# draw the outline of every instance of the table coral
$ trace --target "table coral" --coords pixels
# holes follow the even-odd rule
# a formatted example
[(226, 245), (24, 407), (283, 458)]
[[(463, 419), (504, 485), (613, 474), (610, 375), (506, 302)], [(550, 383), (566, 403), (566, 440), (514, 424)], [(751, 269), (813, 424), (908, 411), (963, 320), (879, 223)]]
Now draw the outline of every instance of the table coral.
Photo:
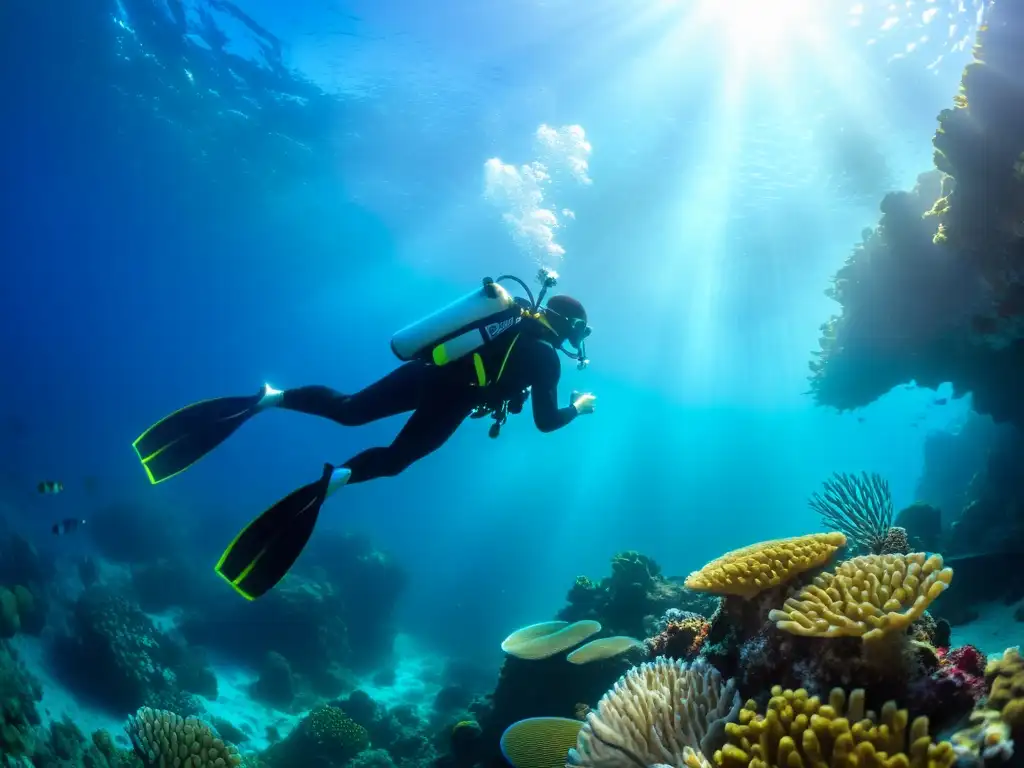
[(800, 574), (828, 563), (837, 551), (846, 544), (846, 536), (838, 532), (807, 535), (763, 542), (729, 552), (688, 576), (685, 583), (689, 589), (720, 595), (731, 595), (749, 599), (770, 588), (786, 583)]

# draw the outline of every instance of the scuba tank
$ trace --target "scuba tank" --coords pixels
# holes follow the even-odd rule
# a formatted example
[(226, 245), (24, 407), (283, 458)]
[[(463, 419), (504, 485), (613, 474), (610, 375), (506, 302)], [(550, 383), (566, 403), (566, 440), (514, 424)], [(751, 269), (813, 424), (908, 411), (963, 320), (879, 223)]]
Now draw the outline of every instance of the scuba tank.
[[(399, 330), (391, 339), (391, 349), (400, 360), (406, 362), (416, 359), (427, 360), (441, 366), (466, 356), (519, 323), (526, 312), (536, 311), (549, 285), (542, 281), (544, 289), (536, 301), (528, 287), (521, 279), (511, 275), (503, 275), (496, 279), (484, 278), (481, 287), (433, 313)], [(525, 289), (529, 299), (513, 297), (500, 283), (507, 280), (515, 281)], [(546, 279), (553, 286), (556, 276), (545, 272)]]
[(391, 349), (401, 361), (410, 361), (418, 358), (428, 360), (440, 366), (461, 358), (476, 350), (519, 322), (524, 309), (509, 292), (495, 281), (485, 278), (481, 287), (424, 318), (413, 323), (398, 331), (391, 339)]

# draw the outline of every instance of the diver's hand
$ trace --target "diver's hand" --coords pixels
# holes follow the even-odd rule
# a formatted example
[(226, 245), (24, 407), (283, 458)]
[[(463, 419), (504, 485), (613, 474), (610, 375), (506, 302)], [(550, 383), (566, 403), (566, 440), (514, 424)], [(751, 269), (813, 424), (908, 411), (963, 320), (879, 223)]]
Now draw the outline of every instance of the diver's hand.
[(571, 395), (571, 405), (576, 409), (577, 413), (581, 415), (593, 413), (595, 408), (596, 397), (590, 393), (582, 393), (573, 391)]

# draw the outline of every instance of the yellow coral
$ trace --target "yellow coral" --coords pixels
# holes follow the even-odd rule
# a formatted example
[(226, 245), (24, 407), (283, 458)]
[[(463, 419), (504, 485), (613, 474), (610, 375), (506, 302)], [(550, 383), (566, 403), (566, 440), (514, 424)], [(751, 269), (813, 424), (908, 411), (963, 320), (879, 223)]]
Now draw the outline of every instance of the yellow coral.
[(949, 585), (954, 571), (944, 567), (941, 555), (912, 554), (870, 555), (858, 557), (841, 563), (831, 572), (821, 574), (795, 597), (786, 600), (783, 610), (772, 610), (769, 615), (779, 629), (799, 635), (819, 637), (861, 636), (866, 640), (877, 639), (890, 632), (906, 630)]
[(767, 589), (784, 583), (799, 574), (827, 563), (838, 549), (846, 545), (846, 538), (841, 532), (815, 534), (763, 542), (729, 552), (688, 576), (684, 584), (688, 589), (720, 595), (734, 595), (749, 599)]
[(985, 676), (990, 685), (987, 701), (987, 708), (1000, 711), (1002, 719), (1010, 729), (1015, 739), (1024, 738), (1024, 661), (1018, 648), (1008, 648), (1000, 658), (991, 660), (986, 667)]
[(775, 686), (765, 714), (759, 714), (754, 701), (748, 701), (739, 714), (739, 722), (725, 725), (726, 744), (714, 754), (716, 764), (724, 768), (803, 768), (807, 766), (856, 766), (860, 768), (949, 768), (957, 756), (949, 742), (934, 743), (928, 733), (929, 723), (927, 717), (918, 717), (910, 724), (907, 710), (898, 708), (895, 702), (889, 701), (882, 707), (880, 719), (866, 709), (863, 689), (853, 690), (848, 697), (842, 688), (833, 689), (826, 705), (802, 689), (794, 691)]
[(181, 766), (181, 768), (217, 768), (240, 765), (241, 759), (236, 748), (218, 738), (208, 725), (195, 718), (183, 718), (171, 712), (143, 707), (130, 717), (125, 727), (137, 753), (151, 765)]

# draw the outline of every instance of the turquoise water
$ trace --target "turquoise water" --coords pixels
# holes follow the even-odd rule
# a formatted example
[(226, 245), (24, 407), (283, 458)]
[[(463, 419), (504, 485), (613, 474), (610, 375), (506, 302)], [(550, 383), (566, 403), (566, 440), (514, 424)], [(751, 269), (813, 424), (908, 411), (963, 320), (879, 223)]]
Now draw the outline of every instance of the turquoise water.
[[(345, 489), (326, 504), (317, 531), (365, 535), (408, 575), (395, 614), (398, 631), (423, 654), (467, 659), (497, 668), (500, 642), (513, 628), (553, 616), (579, 573), (601, 578), (615, 552), (634, 549), (653, 557), (669, 575), (685, 575), (724, 551), (761, 540), (820, 530), (806, 500), (833, 471), (879, 472), (889, 480), (897, 510), (916, 499), (928, 433), (960, 429), (970, 398), (935, 405), (949, 390), (898, 389), (856, 414), (816, 408), (806, 395), (809, 353), (835, 304), (822, 293), (889, 190), (909, 188), (931, 161), (935, 117), (956, 91), (982, 12), (980, 3), (641, 2), (380, 3), (72, 0), (69, 7), (15, 0), (3, 24), (4, 186), (0, 312), (3, 334), (1, 501), (10, 525), (69, 572), (96, 547), (89, 534), (53, 538), (49, 526), (64, 517), (92, 518), (114, 503), (131, 510), (129, 537), (188, 530), (188, 572), (220, 589), (212, 566), (236, 529), (273, 502), (366, 446), (387, 443), (401, 426), (400, 418), (352, 429), (290, 413), (262, 414), (205, 460), (168, 483), (150, 487), (130, 446), (160, 416), (202, 398), (316, 383), (354, 392), (397, 365), (388, 343), (394, 331), (501, 273), (531, 279), (541, 265), (558, 270), (558, 288), (585, 303), (593, 330), (586, 371), (563, 360), (560, 404), (572, 389), (596, 393), (597, 411), (550, 435), (535, 430), (528, 415), (512, 417), (498, 440), (488, 440), (484, 422), (468, 421), (444, 447), (398, 476)], [(40, 497), (36, 483), (63, 481), (63, 494)]]

